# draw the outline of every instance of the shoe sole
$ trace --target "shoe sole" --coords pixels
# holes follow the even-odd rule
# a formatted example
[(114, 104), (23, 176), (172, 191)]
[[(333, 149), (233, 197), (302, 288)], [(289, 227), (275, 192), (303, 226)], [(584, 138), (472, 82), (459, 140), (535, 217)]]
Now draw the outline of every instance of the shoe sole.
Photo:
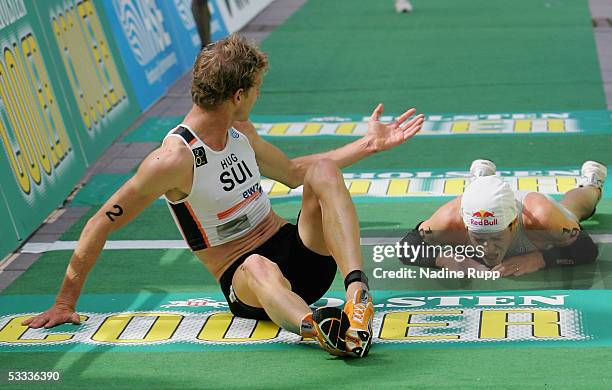
[[(588, 176), (584, 172), (585, 168), (591, 168), (598, 171), (603, 174), (603, 178), (601, 179), (601, 183), (597, 185), (592, 185), (592, 187), (599, 188), (601, 191), (598, 200), (601, 199), (602, 194), (603, 190), (603, 186), (607, 178), (608, 169), (606, 165), (597, 161), (593, 160), (589, 160), (584, 162), (581, 168), (580, 172), (581, 178)], [(579, 187), (585, 186), (584, 184), (580, 184)], [(581, 180), (580, 178), (579, 184)], [(586, 184), (589, 185), (591, 184)]]
[[(372, 328), (370, 323), (368, 326), (369, 332), (361, 329), (353, 329), (349, 328), (346, 332), (346, 336), (345, 340), (349, 338), (356, 344), (358, 339), (360, 347), (359, 346), (347, 352), (355, 354), (359, 357), (365, 357), (368, 355), (372, 340)], [(361, 347), (362, 346), (365, 342), (365, 346)]]
[[(316, 338), (322, 348), (332, 355), (339, 356), (346, 356), (346, 346), (344, 341), (350, 324), (347, 314), (338, 308), (326, 307), (316, 310), (313, 314), (313, 321), (317, 334)], [(331, 333), (338, 342), (338, 345), (334, 346), (332, 339), (326, 336)]]
[(607, 176), (608, 170), (606, 165), (599, 162), (592, 160), (591, 160), (584, 162), (581, 168), (581, 174), (585, 167), (592, 167), (596, 169), (597, 170), (603, 171), (604, 176), (604, 180)]
[(607, 170), (607, 165), (599, 161), (595, 160), (588, 160), (584, 162), (583, 165), (587, 163), (592, 163), (600, 165), (606, 168)]

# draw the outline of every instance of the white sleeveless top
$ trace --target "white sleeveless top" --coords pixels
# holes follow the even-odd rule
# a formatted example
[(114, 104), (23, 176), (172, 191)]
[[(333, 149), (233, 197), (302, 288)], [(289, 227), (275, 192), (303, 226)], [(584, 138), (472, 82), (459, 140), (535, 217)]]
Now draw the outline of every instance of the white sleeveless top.
[(246, 136), (231, 127), (228, 131), (227, 144), (221, 152), (210, 149), (186, 124), (181, 124), (169, 132), (164, 139), (171, 136), (179, 137), (192, 151), (194, 157), (192, 190), (188, 196), (176, 202), (166, 199), (170, 211), (186, 242), (193, 251), (201, 250), (213, 246), (217, 246), (231, 241), (243, 236), (253, 229), (264, 219), (271, 209), (270, 201), (260, 185), (260, 174), (253, 150)]

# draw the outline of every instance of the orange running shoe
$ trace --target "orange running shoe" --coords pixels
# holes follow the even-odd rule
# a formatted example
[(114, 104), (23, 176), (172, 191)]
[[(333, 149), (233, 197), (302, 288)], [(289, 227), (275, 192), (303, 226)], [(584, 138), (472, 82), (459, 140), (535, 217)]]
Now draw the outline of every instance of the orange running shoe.
[(348, 317), (350, 325), (345, 335), (345, 347), (347, 352), (352, 353), (360, 357), (364, 357), (368, 354), (372, 339), (372, 328), (374, 309), (371, 297), (369, 291), (361, 289), (355, 292), (354, 298), (345, 304), (344, 311)]

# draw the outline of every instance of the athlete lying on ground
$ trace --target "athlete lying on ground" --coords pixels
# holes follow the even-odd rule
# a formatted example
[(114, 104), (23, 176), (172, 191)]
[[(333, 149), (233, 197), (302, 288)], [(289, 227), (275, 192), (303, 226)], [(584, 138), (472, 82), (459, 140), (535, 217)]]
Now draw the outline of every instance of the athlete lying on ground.
[(465, 245), (482, 246), (476, 251), (482, 257), (467, 258), (444, 252), (433, 250), (433, 246), (415, 259), (405, 257), (399, 258), (404, 263), (466, 272), (470, 267), (479, 270), (491, 269), (500, 272), (501, 276), (520, 276), (548, 267), (590, 263), (596, 260), (598, 253), (597, 247), (589, 235), (581, 229), (579, 222), (595, 214), (595, 208), (601, 196), (602, 186), (607, 174), (606, 166), (589, 160), (583, 164), (581, 171), (580, 186), (567, 192), (559, 202), (538, 192), (514, 191), (496, 173), (496, 166), (490, 160), (475, 160), (470, 170), (474, 178), (462, 195), (442, 206), (428, 219), (420, 223), (402, 239), (401, 245)]
[[(408, 110), (393, 123), (385, 125), (378, 120), (383, 110), (382, 103), (375, 108), (368, 125), (368, 133), (362, 138), (333, 151), (291, 159), (258, 135), (248, 116), (257, 99), (267, 65), (267, 57), (239, 36), (234, 35), (205, 47), (199, 54), (193, 69), (192, 108), (179, 126), (169, 132), (160, 147), (145, 158), (135, 175), (122, 186), (86, 224), (70, 262), (55, 304), (50, 310), (24, 322), (33, 328), (50, 327), (67, 322), (80, 323), (75, 307), (86, 277), (93, 266), (109, 234), (129, 222), (163, 194), (187, 244), (219, 282), (233, 314), (245, 318), (270, 319), (283, 328), (306, 337), (315, 337), (326, 350), (337, 355), (350, 354), (366, 356), (371, 341), (373, 308), (362, 263), (359, 226), (354, 206), (340, 170), (370, 155), (399, 145), (419, 131), (423, 122), (422, 114), (409, 120), (415, 109)], [(302, 207), (296, 225), (290, 224), (272, 211), (269, 200), (260, 185), (260, 174), (293, 188), (303, 185)], [(347, 301), (344, 310), (327, 308), (312, 312), (309, 306), (323, 296), (333, 281), (338, 266), (344, 279)]]

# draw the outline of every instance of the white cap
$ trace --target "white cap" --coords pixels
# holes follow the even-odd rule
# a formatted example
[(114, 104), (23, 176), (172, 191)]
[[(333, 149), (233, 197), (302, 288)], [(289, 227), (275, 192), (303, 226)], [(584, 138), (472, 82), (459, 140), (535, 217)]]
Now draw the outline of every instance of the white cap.
[(481, 233), (494, 233), (504, 230), (517, 216), (517, 207), (513, 191), (507, 183), (497, 176), (482, 176), (475, 179), (471, 182), (465, 190), (461, 200), (461, 212), (464, 223), (470, 231)]

